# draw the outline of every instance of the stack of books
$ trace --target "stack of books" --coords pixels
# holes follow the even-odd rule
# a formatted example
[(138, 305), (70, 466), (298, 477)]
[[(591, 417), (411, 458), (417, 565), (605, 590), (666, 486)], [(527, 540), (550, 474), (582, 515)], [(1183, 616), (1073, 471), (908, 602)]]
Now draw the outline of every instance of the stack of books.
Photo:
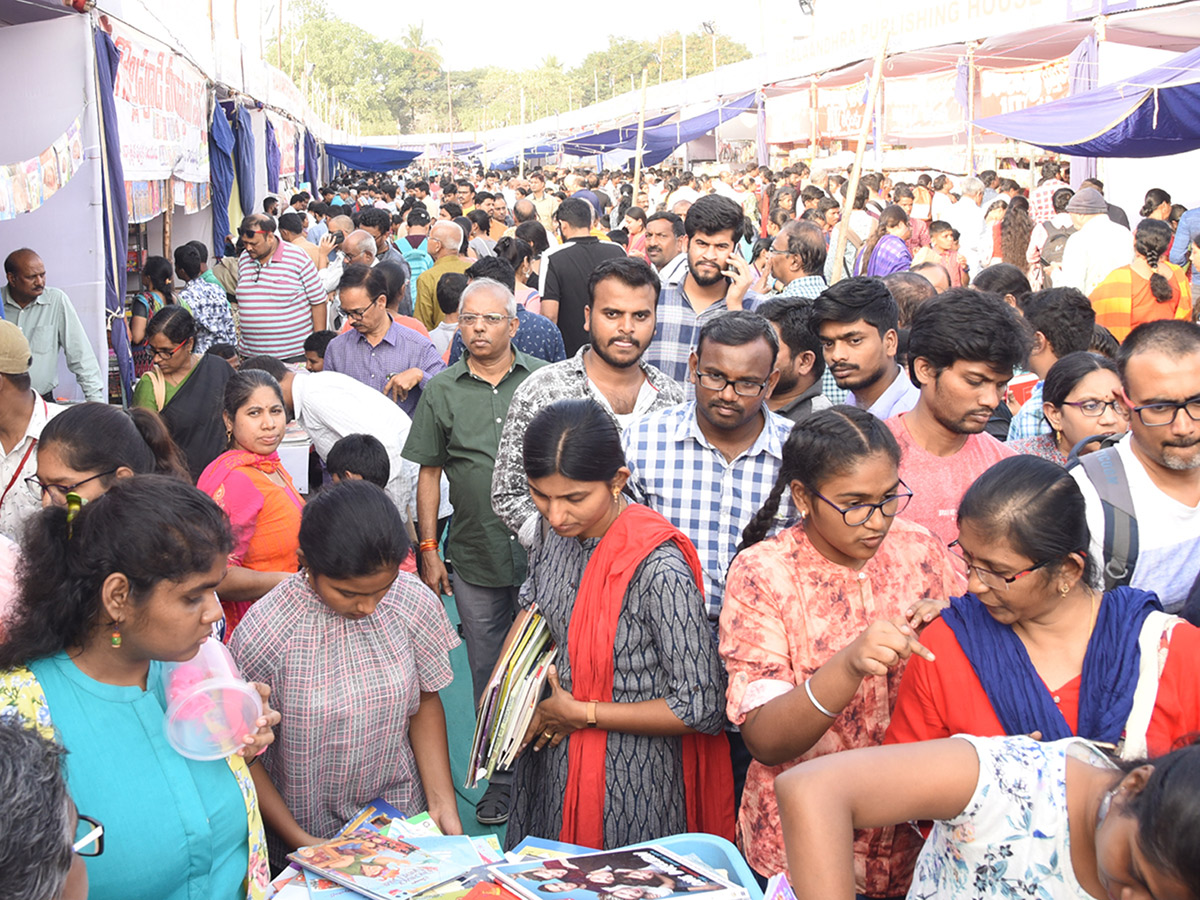
[(557, 652), (544, 617), (534, 608), (505, 651), (484, 693), (478, 713), (467, 770), (466, 789), (474, 788), (480, 779), (490, 779), (496, 771), (509, 769), (515, 760), (544, 689), (548, 673)]

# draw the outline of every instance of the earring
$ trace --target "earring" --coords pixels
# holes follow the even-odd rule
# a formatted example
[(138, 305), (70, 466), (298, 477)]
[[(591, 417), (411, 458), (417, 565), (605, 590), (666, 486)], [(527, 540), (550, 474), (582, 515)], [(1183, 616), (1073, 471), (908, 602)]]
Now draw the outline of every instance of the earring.
[(122, 644), (122, 640), (119, 628), (119, 623), (114, 623), (111, 639), (111, 646), (114, 648), (120, 648)]
[(1070, 585), (1060, 585), (1059, 591), (1060, 595), (1065, 597), (1070, 591)]

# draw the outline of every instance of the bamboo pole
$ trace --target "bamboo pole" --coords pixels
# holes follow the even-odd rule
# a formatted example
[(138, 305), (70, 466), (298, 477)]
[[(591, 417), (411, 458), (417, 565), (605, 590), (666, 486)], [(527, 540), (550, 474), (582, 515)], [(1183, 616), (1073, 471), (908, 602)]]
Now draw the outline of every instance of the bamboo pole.
[(975, 128), (973, 123), (975, 112), (975, 88), (976, 74), (974, 58), (976, 43), (972, 41), (967, 44), (968, 88), (967, 121), (967, 153), (966, 176), (971, 177), (975, 172)]
[(844, 253), (848, 237), (850, 213), (859, 184), (866, 141), (871, 129), (876, 96), (880, 83), (890, 35), (890, 31), (885, 31), (883, 41), (875, 60), (874, 70), (866, 103), (854, 161), (847, 186), (846, 198), (834, 248), (835, 254), (831, 280), (831, 284), (841, 280), (844, 274)]
[(636, 144), (635, 169), (634, 175), (633, 192), (635, 200), (640, 189), (644, 136), (644, 129), (647, 89), (648, 68), (643, 67), (641, 83), (641, 95)]
[(819, 117), (818, 88), (815, 76), (810, 83), (810, 173), (815, 170), (817, 149), (819, 137)]

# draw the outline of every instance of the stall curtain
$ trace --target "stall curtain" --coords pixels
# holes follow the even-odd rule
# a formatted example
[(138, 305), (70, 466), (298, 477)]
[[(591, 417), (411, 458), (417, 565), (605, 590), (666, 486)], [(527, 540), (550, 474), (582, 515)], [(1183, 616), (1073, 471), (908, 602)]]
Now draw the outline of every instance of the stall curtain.
[(128, 233), (128, 216), (123, 165), (120, 156), (120, 143), (114, 97), (114, 85), (121, 55), (110, 36), (99, 28), (94, 33), (97, 90), (102, 148), (102, 196), (104, 215), (104, 238), (106, 263), (105, 286), (106, 317), (117, 362), (125, 401), (132, 398), (134, 370), (125, 316), (125, 300)]
[(278, 142), (274, 127), (268, 116), (265, 120), (266, 166), (267, 191), (278, 194), (279, 190), (280, 173), (282, 154)]
[(258, 211), (255, 205), (255, 181), (254, 172), (255, 144), (251, 119), (248, 111), (239, 104), (235, 104), (233, 127), (235, 143), (235, 160), (240, 205), (245, 216)]
[(235, 146), (235, 138), (222, 106), (218, 102), (214, 106), (209, 136), (210, 144), (210, 174), (212, 190), (213, 244), (214, 258), (224, 257), (226, 239), (229, 234), (230, 226), (228, 209), (234, 178), (233, 154)]
[(304, 141), (304, 172), (305, 180), (309, 183), (311, 192), (315, 193), (318, 186), (318, 166), (317, 143), (315, 137), (310, 130), (306, 129)]

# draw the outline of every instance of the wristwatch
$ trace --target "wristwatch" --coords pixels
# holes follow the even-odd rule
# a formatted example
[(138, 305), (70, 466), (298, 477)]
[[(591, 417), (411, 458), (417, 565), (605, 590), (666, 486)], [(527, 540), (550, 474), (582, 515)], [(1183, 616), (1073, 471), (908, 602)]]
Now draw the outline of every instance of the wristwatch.
[(586, 711), (588, 728), (597, 728), (597, 718), (596, 720), (597, 705), (597, 701), (591, 701), (587, 703)]

